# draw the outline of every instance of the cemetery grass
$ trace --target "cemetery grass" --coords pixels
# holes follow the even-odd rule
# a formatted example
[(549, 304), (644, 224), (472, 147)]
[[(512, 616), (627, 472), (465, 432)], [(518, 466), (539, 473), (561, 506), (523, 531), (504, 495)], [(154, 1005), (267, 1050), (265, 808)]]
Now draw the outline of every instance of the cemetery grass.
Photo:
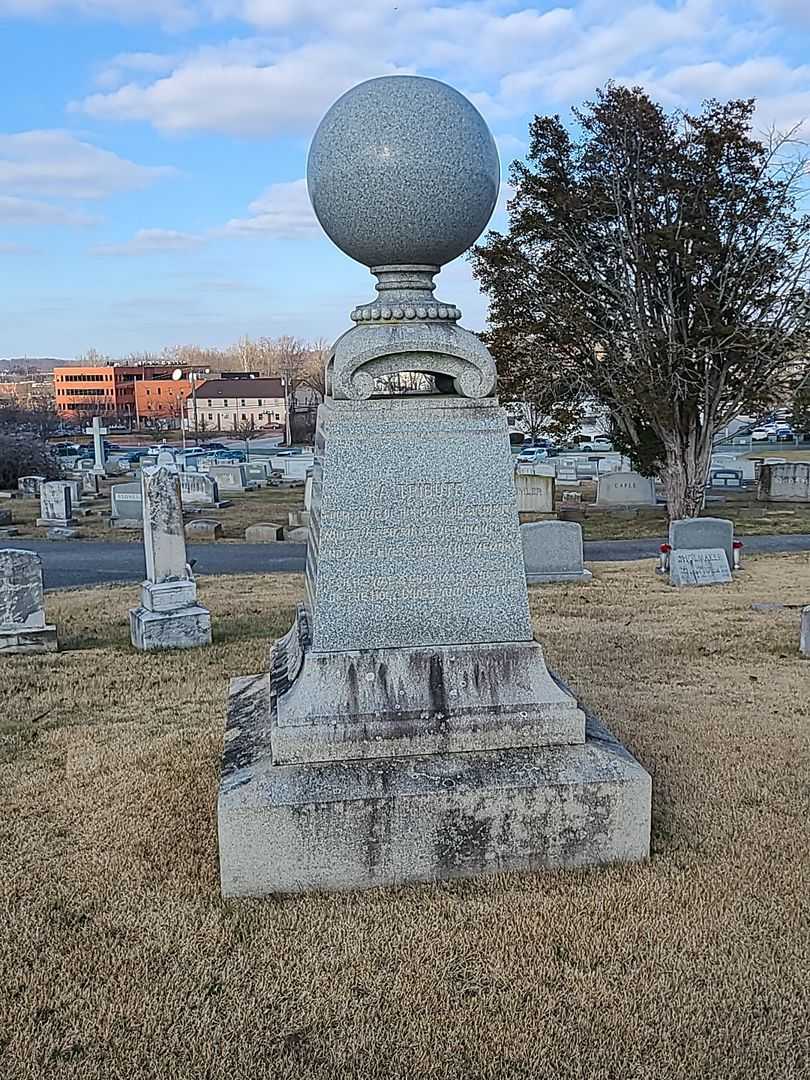
[[(725, 518), (732, 521), (738, 536), (803, 534), (810, 533), (810, 505), (791, 504), (759, 503), (751, 498), (731, 496), (723, 503), (708, 505), (702, 515)], [(667, 540), (668, 520), (665, 508), (589, 512), (585, 502), (583, 512), (572, 519), (581, 521), (584, 540), (635, 539), (652, 539)], [(521, 514), (521, 521), (537, 520), (551, 515)]]
[[(222, 509), (203, 508), (197, 513), (184, 513), (186, 522), (203, 518), (220, 521), (223, 527), (223, 539), (244, 541), (244, 531), (249, 525), (264, 521), (287, 526), (289, 509), (303, 509), (304, 484), (295, 488), (267, 487), (242, 494), (222, 495), (222, 499), (231, 501), (231, 505)], [(109, 484), (103, 484), (107, 496), (86, 504), (92, 511), (91, 515), (76, 519), (80, 539), (118, 543), (125, 542), (142, 543), (142, 533), (138, 530), (111, 528), (108, 523), (110, 509)], [(15, 499), (1, 505), (12, 510), (13, 526), (19, 530), (19, 538), (46, 538), (48, 529), (35, 525), (40, 515), (39, 499)]]
[(551, 662), (654, 775), (652, 858), (648, 864), (574, 872), (515, 875), (355, 894), (222, 902), (218, 889), (215, 812), (227, 678), (263, 670), (269, 638), (286, 631), (303, 588), (300, 577), (200, 579), (200, 591), (215, 620), (213, 648), (157, 655), (136, 654), (129, 646), (126, 611), (135, 598), (131, 586), (48, 594), (48, 615), (61, 628), (62, 652), (44, 657), (7, 657), (0, 667), (0, 920), (0, 1075), (6, 1080), (337, 1078), (540, 1078), (544, 1080), (694, 1080), (789, 1080), (808, 1076), (810, 1045), (810, 933), (808, 783), (810, 760), (809, 662), (798, 658), (799, 610), (752, 612), (751, 601), (807, 602), (810, 555), (755, 557), (732, 586), (702, 590), (672, 590), (645, 564), (598, 564), (591, 586), (538, 586), (530, 591), (535, 624)]

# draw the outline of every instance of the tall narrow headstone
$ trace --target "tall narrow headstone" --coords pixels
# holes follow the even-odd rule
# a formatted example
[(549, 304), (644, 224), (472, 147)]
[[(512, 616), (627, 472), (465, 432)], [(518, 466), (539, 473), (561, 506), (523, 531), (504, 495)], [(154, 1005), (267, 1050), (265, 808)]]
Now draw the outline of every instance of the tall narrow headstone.
[[(601, 729), (595, 735), (573, 696), (549, 674), (530, 619), (506, 412), (494, 397), (495, 364), (480, 339), (459, 326), (459, 309), (435, 298), (433, 279), (442, 265), (463, 253), (486, 225), (497, 198), (500, 170), (494, 142), (481, 116), (461, 94), (436, 80), (396, 75), (358, 85), (335, 104), (323, 120), (310, 150), (308, 181), (315, 212), (332, 240), (378, 276), (378, 298), (354, 310), (355, 327), (335, 344), (327, 364), (327, 396), (318, 413), (304, 603), (289, 633), (273, 645), (269, 673), (232, 681), (218, 810), (221, 881), (225, 895), (256, 895), (442, 879), (511, 869), (572, 866), (644, 858), (649, 851), (651, 777)], [(435, 394), (381, 396), (378, 380), (416, 368), (432, 377)]]
[(143, 470), (141, 475), (146, 578), (141, 590), (141, 607), (130, 610), (131, 641), (136, 648), (147, 651), (170, 648), (188, 648), (211, 644), (211, 623), (209, 611), (197, 603), (196, 583), (187, 563), (179, 477), (177, 470), (170, 466), (158, 465)]
[(56, 651), (58, 647), (56, 626), (45, 623), (44, 595), (41, 559), (36, 553), (17, 549), (0, 549), (0, 655)]

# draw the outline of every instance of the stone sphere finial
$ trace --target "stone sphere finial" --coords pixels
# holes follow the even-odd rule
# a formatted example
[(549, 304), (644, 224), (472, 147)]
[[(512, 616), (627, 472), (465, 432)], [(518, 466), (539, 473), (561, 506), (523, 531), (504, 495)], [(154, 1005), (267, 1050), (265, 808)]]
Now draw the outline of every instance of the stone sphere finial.
[(358, 84), (336, 101), (322, 119), (310, 147), (307, 171), (309, 195), (318, 220), (333, 242), (350, 257), (369, 267), (402, 266), (442, 266), (467, 250), (485, 229), (496, 203), (500, 182), (500, 164), (494, 140), (482, 116), (462, 94), (438, 80), (414, 76), (386, 76)]

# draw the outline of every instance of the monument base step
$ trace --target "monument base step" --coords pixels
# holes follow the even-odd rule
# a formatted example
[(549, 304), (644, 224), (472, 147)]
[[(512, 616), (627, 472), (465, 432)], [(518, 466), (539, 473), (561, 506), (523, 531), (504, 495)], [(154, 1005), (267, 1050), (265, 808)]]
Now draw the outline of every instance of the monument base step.
[(143, 651), (152, 651), (164, 649), (183, 649), (210, 645), (212, 640), (210, 611), (199, 605), (194, 605), (174, 611), (154, 611), (141, 607), (130, 610), (131, 641), (134, 647)]
[(43, 627), (30, 627), (0, 628), (0, 655), (11, 655), (42, 652), (54, 652), (58, 650), (57, 630), (55, 625), (47, 625)]
[(35, 523), (39, 527), (52, 527), (67, 528), (73, 526), (79, 523), (73, 518), (69, 519), (50, 519), (38, 518)]
[(322, 890), (345, 890), (467, 877), (486, 873), (579, 867), (645, 859), (649, 854), (651, 810), (651, 777), (595, 719), (589, 717), (585, 744), (298, 765), (274, 765), (269, 743), (270, 685), (267, 675), (232, 680), (218, 806), (221, 887), (224, 896), (260, 896)]
[(585, 569), (581, 572), (569, 573), (527, 574), (526, 579), (528, 585), (558, 582), (588, 583), (592, 580), (593, 576), (591, 571)]
[(556, 684), (547, 669), (540, 644), (532, 641), (318, 653), (300, 643), (307, 630), (302, 612), (292, 630), (274, 644), (270, 660), (271, 751), (275, 764), (299, 764), (377, 758), (391, 758), (565, 744), (582, 744), (585, 739), (585, 717), (573, 696)]

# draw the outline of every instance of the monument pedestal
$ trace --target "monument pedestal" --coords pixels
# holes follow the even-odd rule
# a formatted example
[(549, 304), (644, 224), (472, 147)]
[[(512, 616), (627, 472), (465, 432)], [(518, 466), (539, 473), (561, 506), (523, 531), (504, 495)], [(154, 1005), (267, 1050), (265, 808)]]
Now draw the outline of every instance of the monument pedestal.
[(571, 868), (647, 858), (649, 851), (651, 777), (597, 721), (589, 719), (584, 742), (579, 744), (286, 765), (277, 763), (272, 754), (270, 679), (263, 675), (232, 680), (218, 811), (221, 882), (224, 896), (257, 896), (320, 890), (343, 890), (441, 880), (503, 871)]
[(649, 848), (651, 778), (608, 733), (586, 718), (573, 696), (550, 675), (531, 626), (506, 415), (494, 399), (436, 396), (327, 401), (319, 410), (306, 576), (306, 601), (289, 632), (272, 646), (268, 674), (232, 681), (218, 812), (222, 894), (244, 896), (437, 880), (483, 872), (587, 865), (646, 858)]
[(132, 644), (140, 650), (147, 651), (172, 648), (192, 648), (211, 644), (212, 638), (210, 611), (196, 602), (196, 582), (187, 579), (160, 583), (144, 582), (141, 593), (141, 607), (129, 611)]

